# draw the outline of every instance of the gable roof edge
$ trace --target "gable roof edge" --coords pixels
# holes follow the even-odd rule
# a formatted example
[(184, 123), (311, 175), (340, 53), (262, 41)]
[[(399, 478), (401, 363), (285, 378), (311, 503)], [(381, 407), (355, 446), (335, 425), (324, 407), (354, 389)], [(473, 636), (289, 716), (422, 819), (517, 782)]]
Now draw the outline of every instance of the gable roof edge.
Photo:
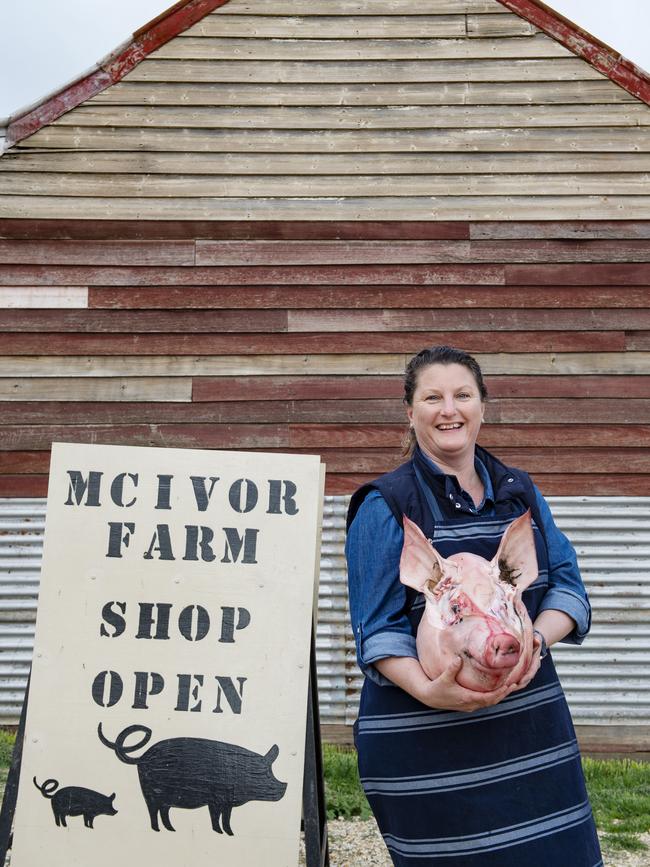
[[(200, 20), (215, 9), (226, 4), (230, 0), (180, 0), (176, 4), (135, 32), (132, 40), (125, 42), (90, 71), (16, 116), (7, 120), (4, 142), (0, 137), (0, 154), (20, 141), (120, 80), (152, 52)], [(539, 0), (498, 0), (503, 6), (536, 26), (635, 97), (650, 105), (650, 75), (609, 46)]]
[(5, 150), (52, 122), (65, 113), (119, 81), (153, 51), (196, 23), (215, 9), (225, 4), (229, 0), (181, 0), (135, 32), (132, 39), (125, 42), (110, 54), (93, 69), (17, 116), (7, 120)]
[(498, 0), (502, 5), (534, 25), (578, 56), (587, 61), (590, 65), (637, 98), (650, 105), (650, 75), (644, 70), (606, 44), (539, 0)]

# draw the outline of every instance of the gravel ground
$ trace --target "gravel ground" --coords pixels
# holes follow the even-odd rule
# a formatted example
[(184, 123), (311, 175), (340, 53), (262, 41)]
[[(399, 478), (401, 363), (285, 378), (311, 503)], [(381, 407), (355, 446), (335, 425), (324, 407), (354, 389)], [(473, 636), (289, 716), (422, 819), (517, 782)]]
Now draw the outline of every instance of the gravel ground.
[[(336, 820), (328, 822), (330, 845), (330, 867), (362, 867), (367, 864), (376, 867), (392, 867), (392, 863), (374, 820), (365, 821), (352, 821)], [(622, 852), (617, 850), (605, 849), (603, 854), (605, 867), (650, 867), (650, 850), (638, 853)], [(640, 836), (646, 844), (650, 845), (650, 833)], [(302, 851), (300, 864), (305, 865), (304, 855)]]

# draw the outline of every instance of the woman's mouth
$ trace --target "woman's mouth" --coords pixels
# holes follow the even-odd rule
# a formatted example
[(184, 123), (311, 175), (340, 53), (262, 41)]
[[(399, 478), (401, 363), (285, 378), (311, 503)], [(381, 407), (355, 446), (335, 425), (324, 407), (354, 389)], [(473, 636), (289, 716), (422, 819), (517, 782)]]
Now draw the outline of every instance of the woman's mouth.
[(462, 423), (458, 422), (459, 423), (444, 424), (440, 424), (436, 426), (437, 429), (443, 431), (454, 430), (462, 428)]

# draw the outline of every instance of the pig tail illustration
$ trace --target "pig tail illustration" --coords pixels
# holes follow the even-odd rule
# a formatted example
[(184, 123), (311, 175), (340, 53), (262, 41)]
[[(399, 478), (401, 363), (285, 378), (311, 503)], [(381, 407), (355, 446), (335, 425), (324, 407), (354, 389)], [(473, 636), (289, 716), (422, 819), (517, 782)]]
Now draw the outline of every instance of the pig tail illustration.
[[(118, 758), (123, 762), (127, 764), (138, 764), (139, 757), (135, 757), (131, 758), (129, 754), (136, 752), (145, 746), (150, 741), (152, 734), (152, 730), (145, 726), (135, 724), (124, 729), (117, 737), (115, 743), (108, 740), (103, 733), (101, 723), (101, 721), (98, 726), (98, 736), (101, 742), (110, 749), (113, 749)], [(125, 742), (130, 736), (138, 731), (144, 734), (139, 742), (130, 746), (125, 746)]]
[(42, 793), (44, 797), (51, 799), (54, 795), (59, 786), (59, 782), (54, 779), (46, 779), (42, 785), (37, 784), (36, 776), (33, 780), (35, 786)]

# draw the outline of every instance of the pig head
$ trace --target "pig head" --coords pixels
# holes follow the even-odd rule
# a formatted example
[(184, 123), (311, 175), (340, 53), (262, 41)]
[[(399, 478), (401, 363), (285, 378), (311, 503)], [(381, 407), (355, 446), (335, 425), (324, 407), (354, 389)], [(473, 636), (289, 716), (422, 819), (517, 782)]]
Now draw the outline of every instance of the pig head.
[(404, 541), (400, 563), (400, 581), (425, 595), (425, 610), (418, 628), (416, 643), (420, 663), (430, 680), (438, 677), (458, 655), (464, 662), (456, 678), (457, 683), (471, 690), (485, 692), (518, 682), (530, 665), (533, 646), (532, 624), (521, 597), (523, 590), (535, 581), (538, 573), (537, 559), (529, 510), (510, 524), (503, 535), (496, 554), (491, 561), (470, 553), (457, 553), (446, 559), (439, 554), (415, 523), (404, 516)]

